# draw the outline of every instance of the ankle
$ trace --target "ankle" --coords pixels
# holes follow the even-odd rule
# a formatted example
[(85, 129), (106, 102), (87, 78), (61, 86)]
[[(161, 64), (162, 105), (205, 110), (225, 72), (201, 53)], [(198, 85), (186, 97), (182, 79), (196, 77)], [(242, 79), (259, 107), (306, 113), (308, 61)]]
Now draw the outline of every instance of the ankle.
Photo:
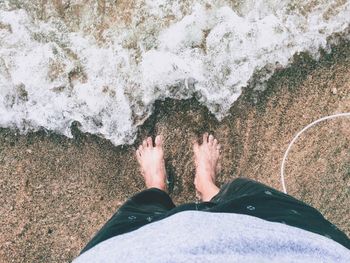
[(212, 180), (206, 180), (205, 182), (201, 181), (203, 182), (199, 181), (196, 177), (195, 182), (195, 184), (196, 190), (200, 193), (202, 201), (208, 201), (213, 197), (219, 192), (220, 188), (218, 188)]
[(218, 194), (220, 190), (220, 188), (219, 188), (214, 184), (210, 184), (212, 185), (208, 185), (204, 191), (202, 193), (201, 191), (202, 201), (206, 202), (211, 200), (214, 196)]
[(146, 181), (146, 185), (147, 189), (151, 188), (155, 188), (159, 189), (163, 191), (166, 191), (166, 186), (165, 182), (159, 181), (154, 181), (147, 183)]

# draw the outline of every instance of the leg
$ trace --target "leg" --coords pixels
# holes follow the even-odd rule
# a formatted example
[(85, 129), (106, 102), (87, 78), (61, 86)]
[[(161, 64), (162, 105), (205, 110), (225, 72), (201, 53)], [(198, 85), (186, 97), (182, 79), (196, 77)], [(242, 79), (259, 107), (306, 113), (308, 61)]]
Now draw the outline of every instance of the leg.
[(257, 217), (269, 221), (282, 223), (322, 235), (330, 238), (348, 248), (350, 248), (350, 241), (346, 235), (334, 225), (323, 217), (323, 216), (318, 210), (299, 200), (293, 197), (256, 181), (244, 178), (238, 178), (223, 186), (219, 193), (210, 200), (218, 205), (208, 210), (212, 212), (224, 212), (245, 214)]
[(157, 221), (164, 217), (165, 213), (176, 207), (167, 193), (157, 188), (150, 188), (135, 195), (123, 204), (119, 209), (97, 233), (79, 254), (81, 254), (103, 241), (115, 236), (123, 234), (137, 229), (151, 222)]
[(81, 253), (85, 252), (99, 243), (115, 236), (135, 230), (151, 222), (157, 221), (164, 217), (167, 212), (175, 207), (175, 206), (170, 197), (166, 192), (166, 188), (165, 179), (166, 177), (162, 146), (163, 142), (161, 136), (157, 136), (155, 140), (155, 145), (153, 148), (152, 138), (147, 138), (139, 148), (136, 153), (136, 157), (140, 165), (142, 175), (143, 175), (147, 189), (135, 195), (119, 208), (119, 209), (83, 249)]
[(241, 177), (236, 179), (222, 186), (218, 194), (209, 201), (218, 203), (223, 202), (235, 199), (246, 196), (252, 196), (261, 193), (265, 192), (265, 191), (280, 195), (284, 195), (285, 194), (272, 188), (268, 186), (253, 180), (246, 178)]
[[(197, 191), (204, 202), (199, 210), (204, 210), (210, 212), (221, 212), (245, 214), (257, 217), (269, 221), (282, 223), (296, 227), (328, 237), (350, 249), (350, 242), (346, 235), (335, 226), (328, 221), (314, 208), (292, 197), (265, 185), (249, 179), (243, 178), (239, 178), (223, 186), (220, 190), (215, 184), (216, 170), (220, 147), (213, 135), (203, 134), (203, 142), (200, 146), (196, 141), (193, 147), (196, 166), (195, 185)], [(181, 210), (183, 207), (178, 207), (174, 210)]]

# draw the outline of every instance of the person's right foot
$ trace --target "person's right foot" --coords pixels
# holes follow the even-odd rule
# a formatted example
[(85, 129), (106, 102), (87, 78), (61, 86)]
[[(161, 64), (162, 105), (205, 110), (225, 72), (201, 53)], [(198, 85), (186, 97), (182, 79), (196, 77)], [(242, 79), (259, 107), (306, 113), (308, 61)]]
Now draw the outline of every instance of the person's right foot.
[(208, 136), (208, 132), (203, 135), (203, 142), (200, 146), (197, 141), (194, 142), (193, 147), (196, 170), (194, 183), (196, 188), (197, 193), (202, 201), (210, 201), (220, 190), (215, 184), (216, 173), (218, 160), (220, 155), (220, 145), (217, 140), (212, 135)]
[(166, 182), (165, 184), (166, 175), (163, 146), (163, 139), (161, 135), (157, 135), (155, 139), (155, 145), (153, 145), (152, 139), (153, 138), (149, 137), (141, 144), (136, 152), (136, 158), (139, 163), (142, 175), (143, 175), (145, 182), (147, 188), (157, 188), (161, 190), (166, 191)]

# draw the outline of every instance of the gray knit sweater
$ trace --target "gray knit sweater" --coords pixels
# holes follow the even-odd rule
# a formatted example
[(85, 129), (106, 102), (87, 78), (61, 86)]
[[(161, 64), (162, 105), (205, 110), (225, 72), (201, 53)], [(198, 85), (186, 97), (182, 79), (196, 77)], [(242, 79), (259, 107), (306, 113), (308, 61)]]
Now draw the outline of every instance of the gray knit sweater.
[(315, 262), (319, 263), (324, 262), (350, 262), (350, 251), (341, 245), (326, 237), (280, 223), (271, 222), (247, 215), (224, 213), (214, 213), (195, 211), (184, 211), (159, 221), (147, 225), (137, 230), (111, 238), (99, 244), (86, 252), (73, 261), (74, 263), (103, 262), (109, 263), (118, 262), (126, 263), (131, 262), (218, 262), (305, 262), (311, 263)]

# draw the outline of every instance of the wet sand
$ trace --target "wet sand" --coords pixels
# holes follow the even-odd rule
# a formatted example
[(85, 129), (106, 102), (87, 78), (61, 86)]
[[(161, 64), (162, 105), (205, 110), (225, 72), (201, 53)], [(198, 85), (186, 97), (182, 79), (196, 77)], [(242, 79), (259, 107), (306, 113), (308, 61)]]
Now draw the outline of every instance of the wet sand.
[[(223, 153), (220, 161), (221, 169), (217, 179), (219, 186), (241, 175), (254, 179), (281, 190), (279, 171), (284, 152), (295, 134), (305, 126), (320, 117), (341, 112), (350, 112), (350, 46), (348, 41), (333, 48), (332, 54), (324, 54), (317, 63), (306, 55), (295, 56), (295, 61), (289, 68), (279, 70), (268, 82), (265, 92), (254, 92), (249, 87), (231, 109), (229, 115), (220, 122), (195, 100), (180, 101), (168, 100), (157, 102), (153, 114), (140, 129), (135, 145), (114, 147), (110, 142), (91, 135), (81, 133), (74, 127), (74, 140), (43, 131), (23, 136), (7, 129), (0, 129), (0, 251), (0, 262), (70, 262), (96, 232), (126, 199), (144, 188), (134, 155), (135, 146), (146, 136), (161, 133), (165, 139), (165, 150), (168, 169), (175, 177), (174, 189), (171, 195), (176, 204), (195, 201), (193, 180), (194, 172), (190, 142), (205, 131), (213, 132), (223, 146)], [(290, 194), (319, 209), (326, 217), (350, 236), (350, 118), (343, 118), (322, 123), (306, 132), (294, 146), (287, 161), (286, 174), (287, 189)]]

